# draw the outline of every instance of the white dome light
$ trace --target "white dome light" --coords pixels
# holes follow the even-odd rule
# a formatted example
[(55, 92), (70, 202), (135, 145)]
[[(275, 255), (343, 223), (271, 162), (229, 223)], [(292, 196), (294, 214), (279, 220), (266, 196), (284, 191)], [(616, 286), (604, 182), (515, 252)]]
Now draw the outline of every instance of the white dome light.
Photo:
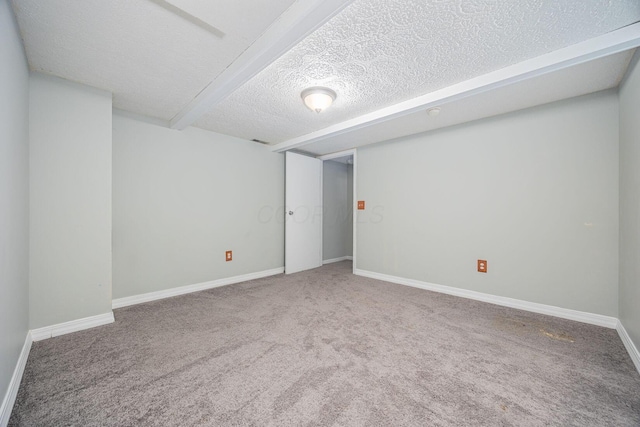
[(330, 106), (337, 96), (333, 90), (323, 87), (312, 87), (302, 91), (301, 96), (306, 106), (317, 113), (321, 112)]
[(434, 107), (427, 110), (427, 114), (431, 117), (434, 117), (440, 114), (441, 110), (441, 108), (439, 107)]

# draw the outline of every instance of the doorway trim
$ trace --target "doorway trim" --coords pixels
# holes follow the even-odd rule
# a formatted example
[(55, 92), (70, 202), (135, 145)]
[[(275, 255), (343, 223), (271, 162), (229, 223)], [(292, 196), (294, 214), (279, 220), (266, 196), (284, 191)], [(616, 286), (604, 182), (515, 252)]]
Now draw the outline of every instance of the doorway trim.
[(353, 223), (352, 227), (353, 233), (352, 240), (352, 270), (354, 274), (356, 270), (357, 250), (357, 232), (356, 228), (357, 224), (357, 195), (356, 191), (357, 185), (357, 149), (354, 148), (329, 154), (317, 156), (318, 159), (323, 161), (349, 156), (353, 156), (353, 175), (352, 204), (351, 208), (353, 213), (352, 218)]

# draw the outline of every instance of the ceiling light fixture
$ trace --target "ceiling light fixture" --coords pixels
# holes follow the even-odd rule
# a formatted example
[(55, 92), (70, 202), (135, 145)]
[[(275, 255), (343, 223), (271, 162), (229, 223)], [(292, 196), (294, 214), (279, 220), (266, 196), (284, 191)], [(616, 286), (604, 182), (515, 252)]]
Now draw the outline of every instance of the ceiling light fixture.
[(330, 106), (336, 98), (336, 93), (331, 89), (324, 87), (312, 87), (302, 91), (301, 96), (306, 106), (317, 113), (321, 112)]
[(431, 117), (433, 117), (437, 116), (441, 112), (441, 108), (439, 107), (434, 107), (427, 110), (427, 114)]

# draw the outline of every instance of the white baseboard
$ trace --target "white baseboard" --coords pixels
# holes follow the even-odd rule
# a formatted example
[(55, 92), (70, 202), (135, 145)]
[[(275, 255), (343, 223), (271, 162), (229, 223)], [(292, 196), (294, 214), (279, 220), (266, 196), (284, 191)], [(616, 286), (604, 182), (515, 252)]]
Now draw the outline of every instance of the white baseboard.
[(29, 331), (27, 332), (24, 344), (22, 349), (5, 395), (0, 408), (0, 426), (4, 427), (7, 426), (17, 395), (32, 344), (32, 337)]
[(640, 374), (640, 353), (628, 334), (622, 323), (618, 321), (616, 329), (637, 370)]
[(34, 342), (74, 332), (112, 323), (115, 321), (113, 312), (111, 310), (110, 312), (58, 324), (31, 330), (31, 336)]
[(322, 263), (323, 265), (332, 263), (339, 262), (347, 260), (351, 260), (354, 258), (351, 256), (342, 256), (344, 257), (340, 257), (331, 259), (323, 260)]
[(220, 279), (202, 283), (178, 287), (164, 290), (126, 297), (116, 299), (112, 300), (112, 308), (115, 309), (142, 303), (176, 296), (185, 294), (233, 284), (266, 277), (284, 273), (284, 266), (279, 268)]
[(494, 304), (557, 317), (614, 329), (618, 326), (618, 318), (585, 312), (553, 306), (504, 297), (442, 285), (434, 284), (417, 280), (398, 277), (364, 270), (356, 269), (353, 274), (393, 283), (410, 286), (422, 289), (490, 303)]

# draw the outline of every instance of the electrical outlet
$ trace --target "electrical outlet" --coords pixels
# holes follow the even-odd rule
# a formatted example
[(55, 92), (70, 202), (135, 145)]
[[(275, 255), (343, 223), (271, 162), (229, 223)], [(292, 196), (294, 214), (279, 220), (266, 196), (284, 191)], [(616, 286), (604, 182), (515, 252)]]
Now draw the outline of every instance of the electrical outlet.
[(226, 261), (229, 262), (227, 261), (232, 261), (232, 251), (230, 250), (228, 251), (226, 251)]
[(357, 209), (360, 210), (364, 210), (365, 208), (365, 201), (358, 201), (357, 204)]
[(483, 273), (487, 273), (487, 271), (488, 265), (486, 260), (477, 260), (477, 271)]

